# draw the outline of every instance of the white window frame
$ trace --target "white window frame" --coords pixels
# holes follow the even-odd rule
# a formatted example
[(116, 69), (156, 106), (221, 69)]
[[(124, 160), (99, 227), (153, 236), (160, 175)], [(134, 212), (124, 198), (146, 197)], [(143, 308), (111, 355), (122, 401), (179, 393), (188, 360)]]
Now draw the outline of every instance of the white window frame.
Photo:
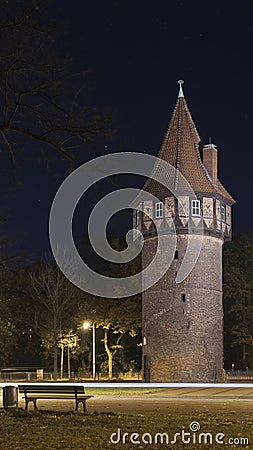
[(163, 202), (156, 202), (155, 205), (155, 216), (156, 220), (158, 218), (163, 218), (164, 212), (164, 207)]
[(201, 214), (201, 207), (200, 200), (191, 200), (191, 212), (193, 217), (199, 217)]
[(136, 226), (138, 226), (140, 222), (140, 211), (138, 210), (136, 210)]
[(221, 218), (222, 222), (225, 222), (226, 220), (226, 209), (224, 205), (222, 205), (221, 208)]

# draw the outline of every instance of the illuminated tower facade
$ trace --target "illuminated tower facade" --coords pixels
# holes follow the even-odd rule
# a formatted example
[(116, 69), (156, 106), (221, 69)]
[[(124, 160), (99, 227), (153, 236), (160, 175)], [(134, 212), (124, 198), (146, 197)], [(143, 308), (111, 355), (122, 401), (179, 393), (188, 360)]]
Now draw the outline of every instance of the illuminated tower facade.
[[(143, 380), (149, 382), (214, 382), (222, 379), (223, 359), (223, 314), (222, 291), (222, 246), (225, 241), (231, 240), (231, 208), (234, 200), (220, 182), (218, 176), (218, 150), (214, 144), (202, 145), (200, 138), (187, 105), (182, 88), (183, 81), (179, 80), (180, 87), (178, 98), (158, 156), (176, 168), (186, 179), (195, 193), (195, 198), (185, 195), (179, 199), (157, 182), (150, 178), (143, 189), (157, 196), (157, 201), (144, 200), (143, 209), (147, 208), (150, 216), (140, 212), (136, 213), (134, 219), (136, 228), (142, 231), (144, 238), (144, 247), (142, 253), (143, 269), (150, 262), (157, 248), (157, 229), (161, 229), (163, 234), (169, 233), (173, 221), (177, 236), (177, 245), (173, 261), (167, 272), (157, 283), (142, 294), (143, 322)], [(184, 281), (176, 284), (176, 277), (185, 255), (188, 239), (200, 239), (200, 234), (202, 241), (201, 250), (194, 268)], [(167, 257), (165, 248), (162, 257)]]

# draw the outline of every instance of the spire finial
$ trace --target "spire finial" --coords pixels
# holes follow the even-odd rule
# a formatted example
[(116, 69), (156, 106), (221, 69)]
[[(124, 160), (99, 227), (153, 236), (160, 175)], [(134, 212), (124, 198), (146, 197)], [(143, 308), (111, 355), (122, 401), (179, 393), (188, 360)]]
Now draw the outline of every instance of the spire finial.
[(184, 84), (184, 80), (178, 80), (178, 82), (180, 86), (178, 97), (181, 98), (179, 97), (184, 97), (182, 86)]

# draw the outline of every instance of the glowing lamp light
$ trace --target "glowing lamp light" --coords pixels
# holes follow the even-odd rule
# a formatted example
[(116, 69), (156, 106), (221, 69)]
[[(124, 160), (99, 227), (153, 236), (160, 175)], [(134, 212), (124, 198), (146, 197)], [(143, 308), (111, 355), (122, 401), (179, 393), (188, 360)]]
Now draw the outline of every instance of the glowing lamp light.
[(91, 323), (87, 321), (85, 321), (82, 326), (83, 329), (86, 330), (92, 328), (92, 368), (93, 378), (95, 381), (96, 377), (96, 345), (95, 338), (96, 340), (95, 333), (95, 323)]

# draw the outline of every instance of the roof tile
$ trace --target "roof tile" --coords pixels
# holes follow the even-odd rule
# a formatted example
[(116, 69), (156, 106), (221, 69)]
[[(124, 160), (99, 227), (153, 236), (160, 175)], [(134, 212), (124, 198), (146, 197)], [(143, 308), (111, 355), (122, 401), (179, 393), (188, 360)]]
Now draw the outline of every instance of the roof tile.
[[(171, 119), (158, 155), (159, 158), (169, 163), (181, 172), (195, 192), (218, 193), (233, 203), (234, 200), (220, 182), (214, 183), (203, 164), (201, 160), (199, 149), (200, 143), (200, 138), (185, 99), (181, 94), (177, 100)], [(152, 193), (164, 191), (164, 187), (159, 183), (149, 177), (143, 189)], [(180, 85), (180, 92), (182, 95), (182, 90)], [(154, 170), (160, 169), (156, 166)]]

